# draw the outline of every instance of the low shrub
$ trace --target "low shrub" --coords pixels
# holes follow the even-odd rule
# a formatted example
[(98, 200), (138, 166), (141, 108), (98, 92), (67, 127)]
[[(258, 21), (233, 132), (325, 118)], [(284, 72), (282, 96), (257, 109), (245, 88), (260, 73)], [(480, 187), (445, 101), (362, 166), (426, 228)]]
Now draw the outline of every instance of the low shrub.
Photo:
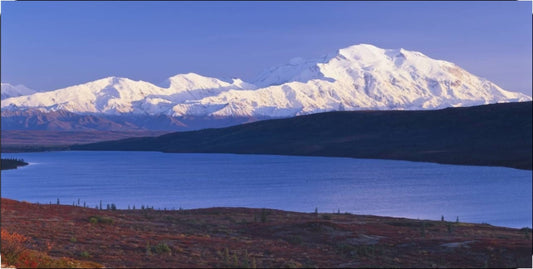
[(170, 253), (171, 250), (169, 246), (165, 243), (160, 243), (153, 247), (153, 251), (158, 254), (165, 253)]
[[(1, 228), (1, 245), (2, 263), (4, 263), (17, 268), (103, 268), (103, 265), (89, 261), (81, 261), (63, 257), (64, 258), (53, 258), (45, 253), (28, 249), (29, 238), (16, 233), (10, 233)], [(81, 255), (83, 258), (83, 251)]]
[(13, 265), (18, 261), (20, 257), (27, 248), (28, 241), (28, 237), (26, 237), (17, 233), (11, 233), (1, 228), (1, 251), (3, 259), (6, 263)]
[(301, 236), (295, 235), (291, 236), (288, 236), (286, 239), (286, 241), (294, 245), (298, 245), (302, 244), (303, 240)]
[(101, 223), (104, 224), (111, 224), (115, 221), (112, 218), (103, 216), (93, 216), (89, 217), (89, 222), (93, 224)]
[(162, 243), (162, 242), (154, 246), (151, 246), (150, 243), (147, 243), (146, 248), (146, 254), (148, 255), (152, 255), (153, 253), (158, 254), (167, 253), (171, 254), (171, 249), (166, 243)]

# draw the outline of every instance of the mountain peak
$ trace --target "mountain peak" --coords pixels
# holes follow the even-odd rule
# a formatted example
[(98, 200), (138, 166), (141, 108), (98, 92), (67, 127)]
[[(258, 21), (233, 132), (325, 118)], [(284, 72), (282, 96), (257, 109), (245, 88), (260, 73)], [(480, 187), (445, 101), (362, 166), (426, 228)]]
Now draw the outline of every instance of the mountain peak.
[(169, 77), (166, 82), (163, 86), (166, 86), (166, 88), (183, 89), (190, 89), (188, 90), (197, 89), (205, 89), (218, 88), (230, 85), (230, 83), (220, 80), (216, 78), (204, 76), (194, 73), (190, 72), (185, 74), (179, 74)]
[(211, 78), (209, 77), (203, 76), (193, 72), (188, 72), (190, 73), (177, 74), (173, 76), (172, 76), (168, 79), (198, 79)]
[(340, 49), (341, 50), (367, 50), (382, 51), (383, 49), (374, 45), (370, 44), (362, 43), (361, 44), (357, 44), (353, 45)]
[(25, 86), (20, 84), (18, 85), (13, 85), (9, 83), (2, 83), (0, 84), (1, 90), (1, 100), (6, 99), (11, 97), (15, 97), (27, 95), (35, 93), (36, 91), (29, 88)]
[(381, 53), (382, 53), (386, 50), (376, 46), (368, 44), (356, 44), (358, 45), (354, 45), (343, 48), (338, 50), (338, 54), (347, 55), (371, 55), (369, 56), (375, 55)]
[(122, 82), (129, 80), (130, 79), (119, 77), (113, 76), (109, 76), (107, 77), (101, 78), (96, 80), (87, 82), (85, 83), (74, 85), (75, 86), (94, 85), (97, 87), (99, 87), (102, 85), (107, 85), (105, 86), (119, 84)]

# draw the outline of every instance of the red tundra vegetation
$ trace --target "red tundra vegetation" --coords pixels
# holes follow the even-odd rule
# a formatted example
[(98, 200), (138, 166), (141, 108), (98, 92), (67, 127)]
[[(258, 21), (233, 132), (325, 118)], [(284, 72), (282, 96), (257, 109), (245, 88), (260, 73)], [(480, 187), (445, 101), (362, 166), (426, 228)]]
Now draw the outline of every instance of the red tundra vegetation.
[(31, 246), (29, 238), (20, 234), (7, 232), (5, 229), (1, 228), (1, 240), (2, 268), (4, 268), (4, 263), (17, 268), (102, 268), (102, 265), (94, 262), (86, 261), (81, 261), (70, 258), (63, 257), (61, 258), (52, 258), (44, 252), (31, 250)]
[(518, 229), (456, 222), (419, 220), (338, 213), (301, 213), (267, 209), (235, 208), (214, 208), (190, 210), (102, 210), (63, 205), (34, 204), (1, 198), (2, 243), (1, 248), (3, 262), (20, 267), (151, 267), (249, 267), (466, 267), (502, 267), (507, 268), (532, 267), (532, 245), (531, 228)]

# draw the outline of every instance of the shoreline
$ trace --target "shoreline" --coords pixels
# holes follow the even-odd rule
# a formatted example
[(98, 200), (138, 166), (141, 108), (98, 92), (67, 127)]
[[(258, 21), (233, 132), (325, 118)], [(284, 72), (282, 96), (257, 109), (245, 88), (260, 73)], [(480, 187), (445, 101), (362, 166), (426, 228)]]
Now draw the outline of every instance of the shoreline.
[[(155, 212), (176, 212), (191, 211), (214, 210), (267, 210), (280, 211), (298, 214), (323, 214), (346, 215), (363, 216), (379, 218), (387, 218), (402, 219), (414, 221), (426, 221), (431, 222), (442, 221), (442, 218), (418, 218), (396, 215), (381, 215), (361, 213), (356, 213), (345, 211), (328, 212), (324, 211), (319, 211), (317, 207), (315, 212), (311, 211), (303, 211), (289, 210), (277, 208), (256, 207), (234, 206), (214, 206), (204, 207), (184, 208), (180, 207), (164, 208), (156, 207), (148, 205), (139, 205), (138, 207), (128, 208), (117, 207), (115, 203), (102, 203), (102, 209), (88, 204), (84, 205), (80, 204), (57, 203), (56, 201), (49, 201), (44, 203), (38, 202), (31, 202), (24, 200), (19, 200), (3, 197), (1, 199), (13, 200), (13, 201), (32, 204), (38, 206), (68, 206), (78, 208), (117, 212), (139, 212), (143, 210), (149, 210)], [(525, 228), (532, 229), (532, 224), (527, 225), (509, 226), (496, 225), (482, 221), (483, 222), (457, 221), (462, 219), (458, 216), (443, 219), (445, 222), (462, 223), (473, 225), (480, 225), (489, 226), (497, 228), (516, 229), (523, 229)]]
[[(512, 166), (503, 164), (497, 165), (480, 164), (464, 162), (451, 163), (449, 162), (440, 162), (428, 160), (416, 160), (400, 158), (382, 158), (360, 157), (345, 156), (325, 155), (309, 155), (287, 154), (252, 153), (228, 152), (174, 152), (155, 150), (95, 150), (71, 149), (74, 145), (69, 146), (61, 146), (61, 149), (57, 149), (56, 146), (18, 146), (14, 147), (6, 146), (2, 146), (2, 150), (0, 153), (4, 154), (8, 154), (48, 152), (71, 151), (89, 152), (93, 151), (108, 152), (106, 151), (115, 152), (156, 152), (172, 154), (227, 154), (250, 155), (262, 155), (283, 156), (306, 157), (316, 157), (339, 158), (364, 159), (375, 160), (404, 161), (422, 163), (428, 163), (444, 165), (476, 166), (487, 167), (495, 167), (508, 168), (529, 171), (533, 171), (533, 167), (526, 167), (528, 168)], [(7, 147), (8, 151), (3, 151), (3, 147)]]

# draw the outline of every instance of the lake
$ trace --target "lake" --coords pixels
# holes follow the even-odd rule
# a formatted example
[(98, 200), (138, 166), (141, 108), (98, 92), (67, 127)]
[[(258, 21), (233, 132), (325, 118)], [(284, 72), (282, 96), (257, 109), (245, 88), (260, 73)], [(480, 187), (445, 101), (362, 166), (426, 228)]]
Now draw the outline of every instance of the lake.
[(510, 168), (449, 165), (402, 161), (324, 157), (311, 157), (264, 155), (212, 154), (186, 154), (151, 152), (124, 152), (65, 151), (59, 152), (19, 153), (2, 154), (2, 157), (22, 158), (31, 164), (14, 170), (2, 170), (1, 175), (1, 197), (43, 203), (56, 203), (58, 198), (61, 204), (84, 203), (93, 208), (102, 201), (103, 205), (114, 203), (119, 208), (148, 206), (163, 209), (222, 207), (241, 207), (270, 208), (303, 212), (336, 212), (440, 220), (442, 215), (447, 220), (480, 223), (519, 228), (532, 226), (532, 172)]

